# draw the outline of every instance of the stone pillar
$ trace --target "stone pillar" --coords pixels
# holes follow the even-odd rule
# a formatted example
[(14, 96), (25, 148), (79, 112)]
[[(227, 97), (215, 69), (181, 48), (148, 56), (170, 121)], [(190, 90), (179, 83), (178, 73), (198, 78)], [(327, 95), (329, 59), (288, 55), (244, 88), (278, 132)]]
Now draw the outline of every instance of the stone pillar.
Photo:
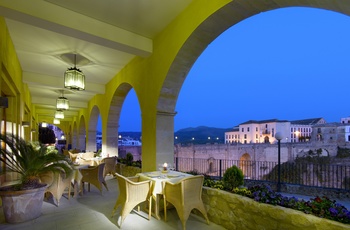
[(96, 147), (96, 130), (89, 130), (88, 133), (87, 137), (88, 137), (86, 144), (86, 152), (93, 152), (97, 150)]
[(171, 167), (174, 167), (174, 117), (176, 113), (167, 112), (163, 111), (158, 111), (157, 113), (156, 140), (156, 161), (157, 167), (161, 164), (165, 163), (166, 162), (171, 164)]
[[(105, 156), (119, 156), (118, 151), (118, 132), (119, 124), (117, 120), (115, 119), (110, 119), (106, 128), (106, 144), (105, 146), (103, 141), (102, 144), (102, 154)], [(102, 136), (103, 140), (105, 138), (104, 135)]]

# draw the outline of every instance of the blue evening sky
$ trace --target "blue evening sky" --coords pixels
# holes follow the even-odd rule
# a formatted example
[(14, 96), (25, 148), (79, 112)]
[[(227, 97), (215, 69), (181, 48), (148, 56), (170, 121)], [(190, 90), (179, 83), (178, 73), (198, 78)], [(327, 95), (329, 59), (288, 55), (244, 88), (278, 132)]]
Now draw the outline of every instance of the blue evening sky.
[[(231, 27), (212, 42), (196, 61), (183, 84), (176, 106), (175, 131), (189, 127), (205, 126), (223, 128), (229, 128), (248, 120), (279, 119), (293, 120), (322, 117), (328, 122), (339, 122), (340, 118), (350, 116), (349, 106), (350, 70), (350, 17), (339, 13), (319, 9), (307, 8), (285, 8), (259, 14), (245, 20)], [(141, 131), (141, 117), (137, 99), (133, 89), (125, 100), (120, 119), (120, 131)]]

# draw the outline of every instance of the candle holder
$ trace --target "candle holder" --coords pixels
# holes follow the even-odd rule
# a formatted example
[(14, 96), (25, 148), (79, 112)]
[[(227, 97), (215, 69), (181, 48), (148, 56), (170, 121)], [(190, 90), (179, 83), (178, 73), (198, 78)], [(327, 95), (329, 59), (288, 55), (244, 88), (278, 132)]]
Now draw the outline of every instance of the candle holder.
[(169, 164), (165, 163), (164, 164), (163, 163), (159, 169), (162, 173), (167, 173), (169, 169)]

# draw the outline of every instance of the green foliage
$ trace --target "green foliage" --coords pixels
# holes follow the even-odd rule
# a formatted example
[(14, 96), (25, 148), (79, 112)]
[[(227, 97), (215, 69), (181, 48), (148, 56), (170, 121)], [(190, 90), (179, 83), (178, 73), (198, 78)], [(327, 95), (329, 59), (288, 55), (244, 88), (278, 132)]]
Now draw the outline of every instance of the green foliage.
[(223, 182), (224, 188), (230, 191), (231, 191), (235, 188), (240, 186), (243, 185), (244, 182), (243, 175), (242, 171), (237, 166), (233, 165), (232, 167), (228, 168), (225, 172), (223, 176)]
[(251, 191), (247, 188), (234, 188), (232, 191), (233, 193), (244, 196), (251, 197)]
[(223, 182), (220, 180), (213, 180), (210, 178), (205, 178), (203, 184), (203, 186), (214, 188), (221, 190), (225, 189), (224, 188)]
[[(297, 183), (295, 184), (302, 183), (302, 181), (303, 181), (301, 173), (305, 171), (306, 171), (306, 165), (301, 164), (297, 164), (290, 162), (285, 162), (280, 165), (280, 170), (281, 174), (280, 175), (281, 181), (285, 182), (286, 183)], [(270, 181), (278, 181), (278, 165), (276, 165), (271, 171), (271, 172), (264, 176), (264, 179)]]
[(317, 149), (316, 149), (315, 153), (313, 150), (309, 150), (306, 156), (298, 157), (296, 158), (295, 162), (298, 163), (306, 163), (323, 164), (329, 164), (331, 160), (330, 156), (321, 156), (321, 155), (323, 151), (321, 148)]
[(337, 153), (336, 157), (339, 158), (345, 158), (350, 157), (350, 149), (348, 148), (344, 148), (338, 147), (337, 149)]
[(126, 164), (128, 166), (132, 166), (133, 160), (133, 156), (129, 151), (126, 155), (125, 165)]
[(6, 146), (5, 148), (1, 148), (0, 155), (0, 161), (4, 163), (6, 167), (6, 171), (19, 173), (22, 182), (17, 189), (28, 189), (37, 187), (39, 183), (39, 176), (44, 173), (51, 172), (64, 173), (68, 176), (73, 170), (73, 164), (70, 159), (65, 157), (64, 155), (58, 154), (56, 150), (48, 149), (46, 145), (38, 144), (40, 145), (28, 143), (24, 140), (14, 135), (10, 134), (4, 135), (0, 134), (0, 139)]

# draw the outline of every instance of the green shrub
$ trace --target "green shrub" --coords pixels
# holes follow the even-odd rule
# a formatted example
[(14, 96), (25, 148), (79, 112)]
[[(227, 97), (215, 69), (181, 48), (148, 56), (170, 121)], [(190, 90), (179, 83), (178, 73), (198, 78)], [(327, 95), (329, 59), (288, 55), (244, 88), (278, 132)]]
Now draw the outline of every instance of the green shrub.
[(239, 187), (239, 186), (243, 185), (244, 181), (242, 172), (237, 166), (233, 165), (233, 166), (227, 169), (224, 174), (222, 179), (224, 187), (225, 190), (231, 191), (235, 188)]
[(125, 163), (127, 166), (132, 166), (133, 160), (133, 156), (130, 152), (126, 154), (126, 158)]
[(350, 150), (349, 148), (345, 148), (337, 147), (337, 153), (336, 157), (339, 158), (345, 158), (350, 157)]
[(223, 182), (220, 180), (214, 180), (210, 178), (205, 178), (203, 184), (203, 186), (208, 187), (214, 188), (217, 189), (222, 190), (224, 189)]

